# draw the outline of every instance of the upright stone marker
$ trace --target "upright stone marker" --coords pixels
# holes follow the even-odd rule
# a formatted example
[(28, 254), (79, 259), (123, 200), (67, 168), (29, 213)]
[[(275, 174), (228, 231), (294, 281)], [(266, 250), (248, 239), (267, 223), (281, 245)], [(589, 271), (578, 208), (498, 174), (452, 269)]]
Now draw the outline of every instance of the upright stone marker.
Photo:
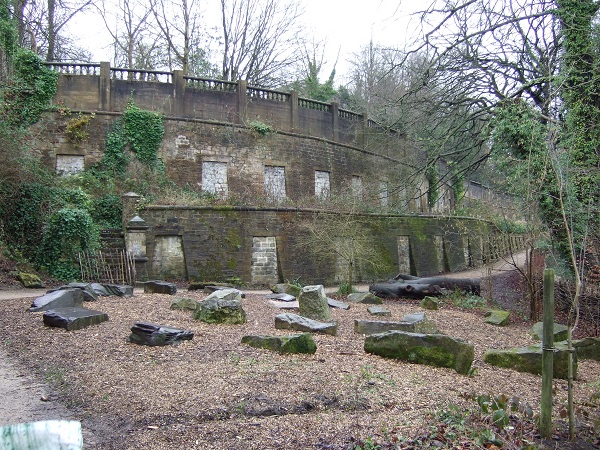
[(329, 322), (333, 320), (332, 317), (323, 285), (312, 285), (303, 287), (298, 299), (299, 305), (299, 314), (310, 319)]

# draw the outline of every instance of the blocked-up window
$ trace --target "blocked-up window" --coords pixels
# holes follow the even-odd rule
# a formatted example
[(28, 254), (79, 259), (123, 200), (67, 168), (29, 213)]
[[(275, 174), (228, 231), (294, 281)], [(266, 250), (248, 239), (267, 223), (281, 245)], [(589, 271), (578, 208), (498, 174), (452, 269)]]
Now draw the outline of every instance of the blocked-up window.
[(389, 195), (388, 186), (387, 182), (380, 182), (379, 191), (379, 195), (380, 205), (383, 207), (387, 207), (389, 203)]
[(273, 201), (279, 201), (286, 198), (285, 175), (285, 168), (281, 166), (265, 166), (264, 173), (264, 188), (266, 197)]
[(56, 155), (56, 173), (65, 176), (76, 174), (84, 171), (84, 155)]
[(223, 162), (215, 162), (207, 161), (202, 163), (202, 191), (209, 193), (214, 194), (222, 198), (226, 198), (228, 194), (227, 175), (227, 163)]
[(326, 171), (315, 171), (315, 196), (319, 199), (323, 200), (329, 198), (330, 194), (330, 173)]
[(352, 177), (352, 182), (351, 186), (352, 190), (352, 193), (354, 197), (360, 199), (362, 198), (363, 190), (362, 178), (356, 175)]

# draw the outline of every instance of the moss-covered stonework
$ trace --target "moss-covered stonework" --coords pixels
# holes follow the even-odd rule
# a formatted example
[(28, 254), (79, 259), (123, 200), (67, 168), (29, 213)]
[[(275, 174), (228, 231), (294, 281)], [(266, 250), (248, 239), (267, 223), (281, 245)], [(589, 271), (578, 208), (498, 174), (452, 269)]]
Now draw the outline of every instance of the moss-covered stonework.
[[(509, 349), (491, 349), (486, 351), (484, 355), (484, 362), (494, 366), (511, 369), (518, 371), (541, 375), (542, 371), (542, 349), (541, 344), (531, 346)], [(568, 350), (565, 342), (557, 342), (555, 346), (553, 366), (554, 378), (568, 379)], [(577, 352), (574, 352), (574, 375), (576, 378), (577, 370)]]
[(439, 334), (423, 334), (398, 331), (388, 331), (383, 333), (366, 336), (364, 347), (366, 352), (389, 358), (393, 358), (415, 363), (455, 369), (460, 374), (468, 374), (474, 359), (474, 346), (463, 341)]
[[(558, 342), (567, 340), (568, 336), (568, 327), (562, 324), (554, 323), (553, 327), (554, 335), (554, 342)], [(531, 332), (532, 337), (537, 340), (543, 340), (543, 322), (538, 322), (533, 325)]]
[(234, 289), (227, 289), (216, 291), (204, 300), (198, 303), (194, 315), (194, 319), (211, 324), (243, 324), (247, 322), (246, 314), (242, 306), (241, 297), (241, 293)]
[(509, 322), (510, 311), (497, 310), (490, 310), (485, 313), (484, 318), (484, 322), (492, 325), (501, 326), (507, 326)]
[(299, 353), (306, 354), (315, 354), (317, 347), (310, 333), (303, 333), (303, 334), (287, 336), (266, 336), (254, 335), (244, 336), (241, 342), (249, 345), (253, 347), (266, 349), (278, 352), (282, 354), (295, 354)]

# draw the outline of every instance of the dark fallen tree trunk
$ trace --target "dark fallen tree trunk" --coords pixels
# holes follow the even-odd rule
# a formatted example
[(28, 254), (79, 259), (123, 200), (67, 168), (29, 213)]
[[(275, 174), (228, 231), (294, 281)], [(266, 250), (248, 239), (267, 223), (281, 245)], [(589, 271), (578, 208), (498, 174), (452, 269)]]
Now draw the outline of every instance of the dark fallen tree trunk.
[(478, 278), (454, 278), (441, 276), (421, 278), (403, 274), (399, 274), (393, 279), (387, 282), (374, 284), (369, 287), (369, 291), (380, 297), (398, 297), (421, 298), (428, 296), (437, 296), (441, 295), (445, 292), (456, 290), (461, 290), (467, 293), (478, 295), (480, 294), (480, 284), (481, 280)]

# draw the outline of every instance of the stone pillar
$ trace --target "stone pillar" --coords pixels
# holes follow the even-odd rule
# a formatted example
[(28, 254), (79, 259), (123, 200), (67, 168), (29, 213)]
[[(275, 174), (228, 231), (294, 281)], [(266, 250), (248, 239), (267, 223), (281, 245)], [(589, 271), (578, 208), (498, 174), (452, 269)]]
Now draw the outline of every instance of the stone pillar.
[(184, 102), (185, 92), (185, 87), (184, 72), (181, 70), (173, 70), (173, 113), (176, 116), (181, 117), (185, 116), (185, 106)]
[(140, 200), (141, 197), (137, 194), (132, 192), (127, 192), (121, 196), (122, 200), (123, 207), (122, 220), (122, 227), (126, 228), (130, 220), (137, 216), (137, 211)]
[(237, 123), (242, 124), (246, 123), (247, 115), (247, 80), (238, 80), (237, 86), (238, 88), (238, 95), (237, 102), (238, 112)]
[(110, 62), (101, 62), (100, 65), (99, 102), (99, 109), (102, 111), (110, 111), (111, 107), (111, 94), (110, 71)]
[(298, 130), (299, 126), (298, 107), (298, 92), (292, 91), (290, 94), (290, 99), (291, 121), (291, 130), (294, 131)]
[(336, 102), (332, 102), (331, 105), (332, 119), (333, 135), (332, 137), (335, 142), (339, 142), (339, 104)]

